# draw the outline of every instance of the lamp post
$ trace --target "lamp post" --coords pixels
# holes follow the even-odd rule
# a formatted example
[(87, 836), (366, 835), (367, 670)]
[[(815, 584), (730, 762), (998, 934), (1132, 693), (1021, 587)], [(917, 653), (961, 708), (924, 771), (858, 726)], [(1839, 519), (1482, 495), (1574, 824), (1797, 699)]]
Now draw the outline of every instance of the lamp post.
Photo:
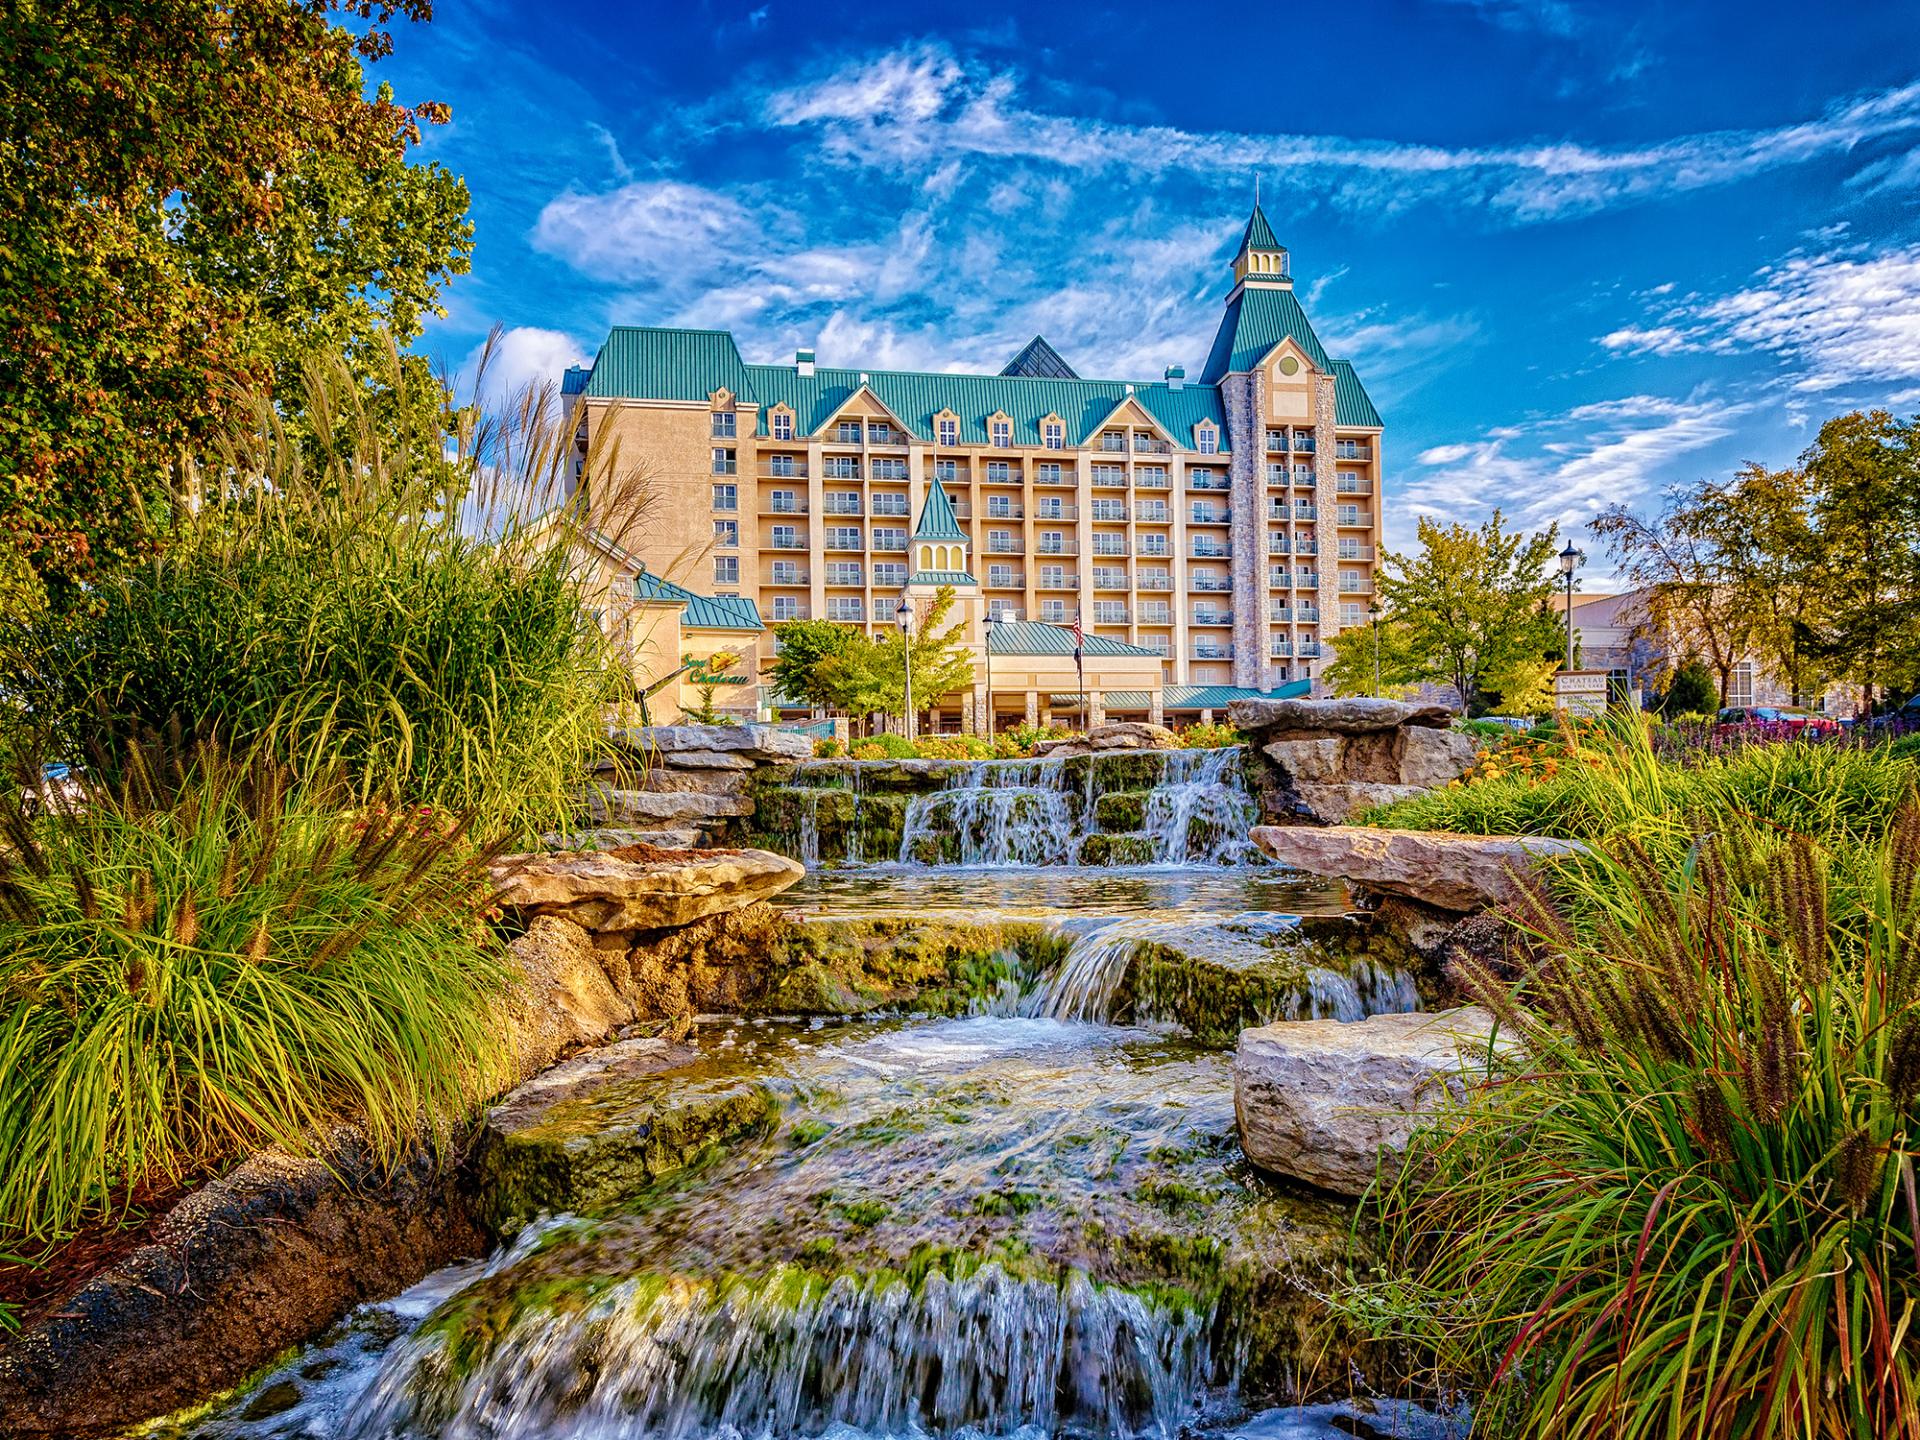
[(995, 718), (991, 666), (992, 640), (999, 622), (996, 612), (989, 608), (983, 622), (986, 682), (984, 733), (987, 740), (992, 743), (995, 733)]
[(911, 682), (911, 626), (913, 615), (913, 607), (909, 599), (903, 595), (896, 609), (896, 619), (903, 638), (904, 714), (904, 737), (910, 742), (914, 741), (915, 721)]
[(1559, 568), (1564, 579), (1566, 600), (1566, 650), (1565, 669), (1571, 671), (1574, 666), (1574, 650), (1572, 602), (1575, 571), (1587, 557), (1569, 541), (1568, 545), (1558, 556)]
[(1377, 603), (1371, 603), (1368, 611), (1372, 626), (1373, 654), (1373, 688), (1372, 693), (1375, 698), (1379, 698), (1381, 682), (1380, 675), (1379, 627), (1381, 611)]

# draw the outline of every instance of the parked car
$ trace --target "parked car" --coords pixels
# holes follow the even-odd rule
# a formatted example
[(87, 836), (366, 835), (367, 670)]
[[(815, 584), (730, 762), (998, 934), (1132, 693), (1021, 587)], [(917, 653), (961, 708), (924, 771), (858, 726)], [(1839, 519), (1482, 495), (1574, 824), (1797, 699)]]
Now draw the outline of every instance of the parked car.
[(80, 777), (71, 766), (63, 763), (50, 763), (42, 766), (38, 783), (27, 786), (21, 793), (22, 808), (29, 818), (56, 807), (69, 809), (80, 801), (82, 794)]
[(1773, 706), (1727, 707), (1719, 711), (1716, 720), (1716, 731), (1757, 731), (1770, 734), (1776, 733), (1788, 738), (1819, 738), (1838, 734), (1842, 728), (1837, 720), (1831, 717), (1802, 710)]

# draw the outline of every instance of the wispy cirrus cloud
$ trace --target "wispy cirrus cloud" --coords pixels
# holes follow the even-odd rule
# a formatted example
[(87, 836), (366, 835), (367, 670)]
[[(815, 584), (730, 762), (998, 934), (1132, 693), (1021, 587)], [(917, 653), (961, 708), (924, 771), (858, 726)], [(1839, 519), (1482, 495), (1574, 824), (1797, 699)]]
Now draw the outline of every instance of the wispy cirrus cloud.
[(1813, 393), (1920, 380), (1920, 243), (1875, 250), (1861, 249), (1792, 255), (1758, 272), (1747, 286), (1717, 297), (1690, 296), (1657, 309), (1648, 323), (1623, 326), (1598, 338), (1603, 348), (1620, 354), (1666, 356), (1692, 352), (1732, 355), (1754, 351), (1776, 357), (1794, 390)]
[(1240, 177), (1260, 168), (1297, 178), (1301, 194), (1344, 208), (1387, 214), (1432, 201), (1477, 204), (1509, 223), (1537, 223), (1716, 186), (1775, 170), (1846, 154), (1869, 141), (1920, 132), (1920, 81), (1835, 101), (1816, 117), (1778, 127), (1701, 132), (1646, 145), (1613, 148), (1549, 140), (1501, 146), (1459, 147), (1289, 132), (1261, 134), (1120, 123), (1045, 110), (1025, 101), (1020, 73), (965, 60), (943, 43), (931, 41), (863, 57), (765, 93), (757, 109), (764, 126), (814, 131), (824, 159), (897, 173), (926, 165), (930, 157), (974, 156), (1102, 175)]

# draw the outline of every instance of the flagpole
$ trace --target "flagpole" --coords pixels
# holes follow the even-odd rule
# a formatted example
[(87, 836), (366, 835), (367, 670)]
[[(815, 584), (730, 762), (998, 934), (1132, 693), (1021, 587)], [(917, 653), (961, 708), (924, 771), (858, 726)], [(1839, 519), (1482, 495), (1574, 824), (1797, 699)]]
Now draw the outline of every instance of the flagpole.
[(1086, 691), (1084, 679), (1084, 632), (1082, 615), (1077, 607), (1074, 630), (1076, 670), (1079, 689), (1078, 709), (1083, 731), (1090, 734), (1091, 729), (1086, 703)]

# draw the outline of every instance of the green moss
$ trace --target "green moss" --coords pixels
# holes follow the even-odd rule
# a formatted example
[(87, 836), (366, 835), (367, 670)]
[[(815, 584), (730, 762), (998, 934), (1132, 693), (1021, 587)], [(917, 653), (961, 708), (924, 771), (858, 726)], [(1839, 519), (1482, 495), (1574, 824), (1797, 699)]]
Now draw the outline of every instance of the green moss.
[(837, 1204), (835, 1208), (850, 1224), (862, 1228), (870, 1228), (886, 1218), (891, 1212), (891, 1207), (883, 1201), (871, 1199)]
[(797, 1121), (789, 1128), (787, 1135), (791, 1144), (797, 1147), (805, 1147), (816, 1143), (830, 1133), (834, 1128), (829, 1122), (813, 1117), (809, 1117)]
[(1115, 791), (1101, 794), (1095, 802), (1095, 820), (1102, 830), (1109, 832), (1123, 832), (1138, 831), (1143, 827), (1148, 791)]
[(977, 1194), (971, 1206), (972, 1212), (979, 1215), (994, 1216), (1018, 1216), (1027, 1214), (1042, 1205), (1042, 1197), (1033, 1191), (1009, 1188)]

